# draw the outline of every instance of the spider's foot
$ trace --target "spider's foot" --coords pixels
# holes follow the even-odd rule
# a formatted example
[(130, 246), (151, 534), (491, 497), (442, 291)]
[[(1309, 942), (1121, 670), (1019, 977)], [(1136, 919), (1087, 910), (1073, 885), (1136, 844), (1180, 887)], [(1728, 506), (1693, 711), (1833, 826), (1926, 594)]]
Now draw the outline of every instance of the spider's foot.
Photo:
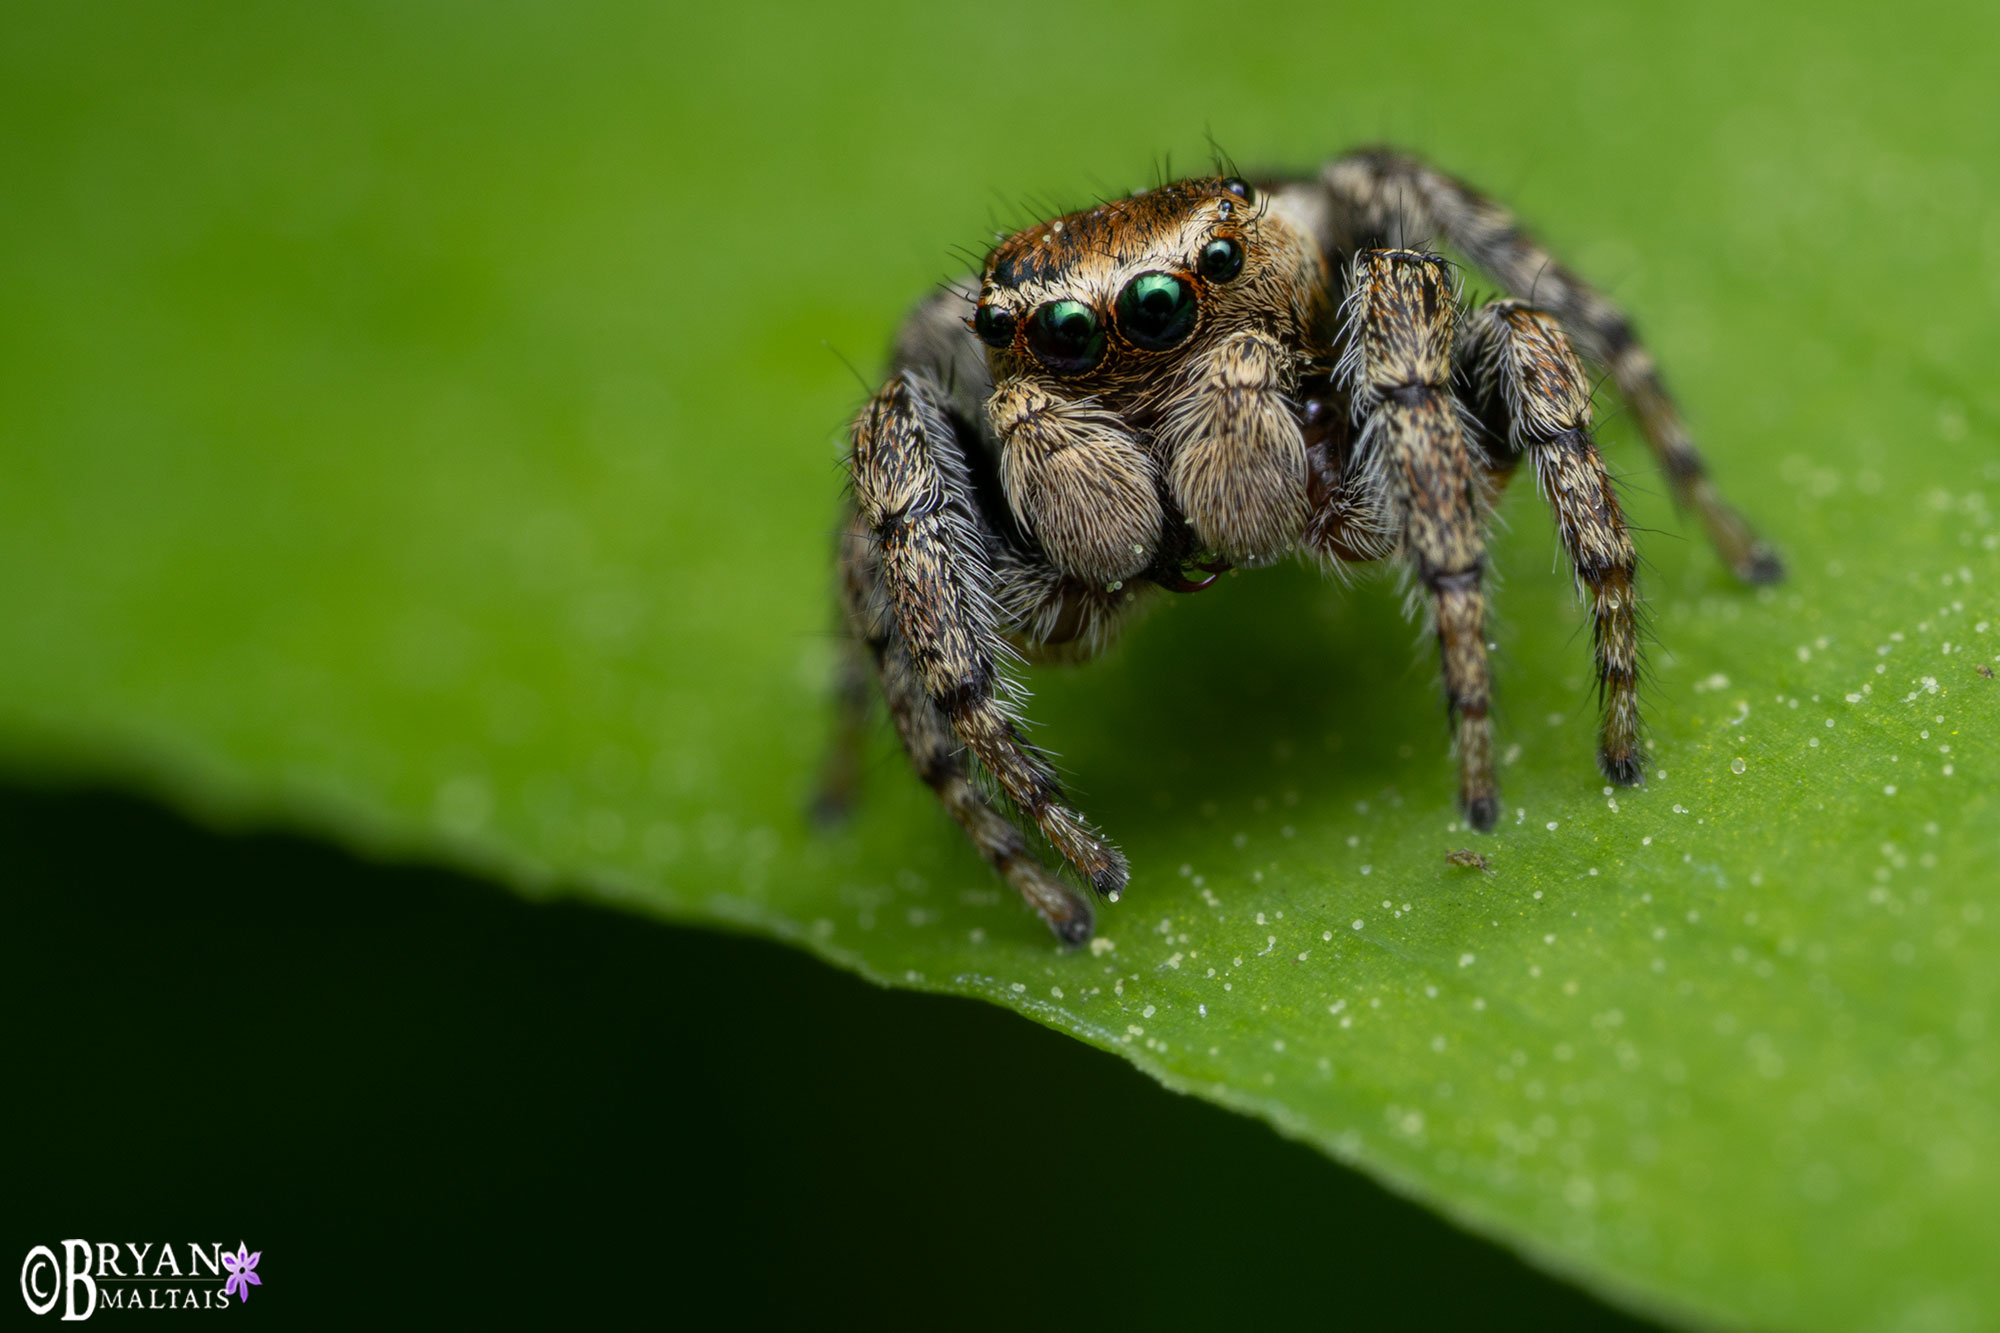
[(1081, 946), (1091, 940), (1094, 930), (1094, 921), (1087, 907), (1081, 914), (1064, 921), (1049, 921), (1051, 929), (1064, 946), (1071, 947)]
[(855, 809), (854, 793), (850, 791), (839, 791), (829, 788), (816, 794), (808, 806), (808, 815), (814, 826), (823, 830), (834, 830), (846, 824)]
[(1598, 764), (1601, 773), (1609, 781), (1619, 786), (1635, 787), (1643, 784), (1646, 757), (1643, 751), (1635, 749), (1621, 756), (1615, 756), (1608, 751), (1599, 751)]
[(1129, 879), (1129, 865), (1122, 853), (1114, 848), (1107, 846), (1103, 849), (1104, 863), (1090, 874), (1091, 886), (1102, 896), (1112, 902), (1118, 901)]
[(1073, 812), (1058, 808), (1041, 821), (1041, 828), (1063, 860), (1101, 896), (1116, 902), (1129, 879), (1129, 868), (1125, 857), (1115, 846), (1085, 826)]
[(1091, 938), (1094, 925), (1093, 912), (1089, 901), (1036, 861), (1025, 856), (1005, 858), (1001, 868), (1004, 876), (1044, 921), (1059, 941), (1068, 946), (1082, 944)]
[(1500, 811), (1500, 804), (1496, 793), (1488, 793), (1464, 802), (1464, 814), (1470, 828), (1478, 832), (1491, 832), (1497, 823)]
[(1783, 561), (1774, 548), (1761, 541), (1756, 541), (1752, 545), (1746, 558), (1735, 567), (1736, 576), (1748, 585), (1763, 586), (1779, 582), (1784, 578), (1786, 570)]

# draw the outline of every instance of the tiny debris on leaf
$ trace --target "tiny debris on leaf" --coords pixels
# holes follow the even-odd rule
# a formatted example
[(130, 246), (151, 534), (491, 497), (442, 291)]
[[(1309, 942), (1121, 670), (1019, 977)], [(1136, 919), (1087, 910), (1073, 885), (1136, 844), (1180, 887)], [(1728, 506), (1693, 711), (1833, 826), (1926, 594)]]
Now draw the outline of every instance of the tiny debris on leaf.
[(1494, 873), (1487, 857), (1468, 848), (1459, 848), (1447, 852), (1444, 857), (1448, 863), (1455, 866), (1477, 869), (1483, 873), (1490, 874)]
[(1987, 679), (1995, 679), (1995, 672), (1991, 667), (1983, 663), (1976, 664), (1975, 669), (1980, 676)]

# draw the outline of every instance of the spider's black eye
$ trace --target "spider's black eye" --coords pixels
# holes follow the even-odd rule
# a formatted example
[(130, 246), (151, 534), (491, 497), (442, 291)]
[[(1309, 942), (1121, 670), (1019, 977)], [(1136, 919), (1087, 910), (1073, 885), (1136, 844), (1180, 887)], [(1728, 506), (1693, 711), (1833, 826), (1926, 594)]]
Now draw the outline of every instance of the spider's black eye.
[(1197, 306), (1192, 286), (1177, 277), (1164, 273), (1144, 273), (1128, 283), (1118, 297), (1117, 308), (1119, 326), (1125, 337), (1138, 346), (1150, 350), (1164, 350), (1184, 340), (1195, 324)]
[(991, 305), (981, 304), (976, 308), (973, 324), (976, 335), (987, 345), (997, 348), (1005, 348), (1012, 344), (1016, 330), (1016, 318), (1011, 312)]
[(1230, 281), (1240, 273), (1244, 262), (1244, 249), (1240, 242), (1232, 238), (1217, 238), (1209, 242), (1203, 247), (1199, 259), (1199, 270), (1202, 276), (1211, 282), (1222, 283)]
[(1038, 307), (1031, 318), (1028, 335), (1030, 345), (1040, 360), (1053, 371), (1074, 373), (1088, 370), (1100, 360), (1105, 346), (1105, 331), (1097, 312), (1089, 306), (1075, 300), (1058, 300)]
[(1239, 178), (1228, 178), (1222, 181), (1222, 187), (1225, 191), (1246, 202), (1251, 202), (1254, 198), (1254, 192), (1248, 182)]

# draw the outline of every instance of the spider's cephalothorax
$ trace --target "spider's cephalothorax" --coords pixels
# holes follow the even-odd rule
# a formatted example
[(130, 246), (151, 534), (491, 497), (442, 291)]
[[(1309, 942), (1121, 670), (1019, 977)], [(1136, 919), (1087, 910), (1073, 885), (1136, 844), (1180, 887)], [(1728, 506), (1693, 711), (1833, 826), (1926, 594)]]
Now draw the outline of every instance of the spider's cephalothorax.
[[(1778, 560), (1716, 492), (1625, 317), (1525, 237), (1505, 210), (1405, 155), (1370, 150), (1337, 159), (1307, 179), (1183, 181), (1040, 224), (1000, 241), (977, 280), (954, 285), (913, 312), (896, 343), (893, 375), (855, 421), (851, 467), (855, 505), (840, 551), (842, 605), (856, 648), (866, 650), (910, 759), (989, 861), (1067, 941), (1090, 935), (1090, 904), (1030, 852), (1012, 806), (1099, 892), (1116, 899), (1128, 875), (1122, 855), (1068, 805), (1048, 762), (1022, 739), (1008, 669), (1021, 653), (1093, 653), (1134, 602), (1152, 590), (1193, 591), (1220, 571), (1304, 552), (1326, 563), (1400, 557), (1426, 598), (1439, 649), (1467, 822), (1483, 832), (1497, 819), (1482, 587), (1487, 503), (1524, 457), (1533, 468), (1591, 611), (1603, 714), (1599, 766), (1616, 783), (1641, 780), (1635, 549), (1592, 433), (1591, 386), (1577, 352), (1608, 369), (1674, 486), (1740, 578), (1758, 583), (1779, 577)], [(828, 793), (837, 805), (849, 791), (868, 674), (857, 651), (844, 689), (844, 731)], [(1494, 276), (1514, 297), (1465, 312), (1448, 262), (1422, 247), (1435, 239)], [(992, 777), (993, 794), (973, 785), (974, 763)]]

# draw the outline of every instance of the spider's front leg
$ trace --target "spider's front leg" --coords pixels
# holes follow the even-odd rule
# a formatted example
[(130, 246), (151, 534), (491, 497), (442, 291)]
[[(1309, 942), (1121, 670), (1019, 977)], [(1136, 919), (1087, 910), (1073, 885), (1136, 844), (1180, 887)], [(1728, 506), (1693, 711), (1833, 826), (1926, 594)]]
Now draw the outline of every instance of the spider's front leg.
[(1590, 384), (1556, 317), (1518, 301), (1495, 301), (1474, 313), (1457, 362), (1470, 401), (1504, 452), (1499, 464), (1508, 469), (1525, 453), (1534, 467), (1539, 491), (1555, 511), (1561, 539), (1574, 569), (1580, 594), (1587, 594), (1592, 608), (1596, 670), (1603, 713), (1599, 765), (1606, 778), (1626, 786), (1640, 782), (1645, 760), (1639, 741), (1640, 720), (1637, 693), (1640, 651), (1635, 588), (1636, 556), (1622, 509), (1593, 436)]
[(1355, 255), (1343, 318), (1345, 346), (1340, 372), (1349, 384), (1356, 424), (1362, 429), (1355, 460), (1371, 491), (1382, 496), (1413, 571), (1430, 597), (1460, 769), (1460, 800), (1467, 820), (1477, 831), (1491, 830), (1500, 809), (1493, 771), (1490, 682), (1484, 634), (1482, 484), (1450, 385), (1455, 293), (1447, 265), (1437, 256), (1406, 250), (1364, 250)]
[(1343, 252), (1367, 245), (1415, 245), (1439, 238), (1502, 282), (1511, 295), (1554, 313), (1574, 336), (1583, 355), (1606, 367), (1640, 424), (1643, 435), (1672, 484), (1677, 503), (1699, 516), (1714, 546), (1743, 582), (1773, 583), (1784, 575), (1781, 558), (1724, 499), (1712, 480), (1649, 354), (1622, 310), (1559, 263), (1524, 231), (1506, 209), (1459, 181), (1405, 154), (1379, 149), (1356, 152), (1327, 164), (1320, 181), (1337, 207), (1332, 245)]
[(1115, 896), (1128, 877), (1124, 857), (1063, 803), (1060, 785), (1046, 763), (1022, 744), (1002, 697), (1000, 665), (1009, 653), (995, 622), (987, 521), (979, 510), (960, 445), (934, 380), (905, 369), (880, 391), (856, 420), (851, 465), (857, 513), (842, 549), (843, 595), (850, 624), (875, 658), (889, 708), (913, 763), (986, 858), (1068, 942), (1089, 938), (1090, 905), (1032, 858), (1019, 832), (973, 788), (953, 735), (1071, 864), (1101, 892)]

